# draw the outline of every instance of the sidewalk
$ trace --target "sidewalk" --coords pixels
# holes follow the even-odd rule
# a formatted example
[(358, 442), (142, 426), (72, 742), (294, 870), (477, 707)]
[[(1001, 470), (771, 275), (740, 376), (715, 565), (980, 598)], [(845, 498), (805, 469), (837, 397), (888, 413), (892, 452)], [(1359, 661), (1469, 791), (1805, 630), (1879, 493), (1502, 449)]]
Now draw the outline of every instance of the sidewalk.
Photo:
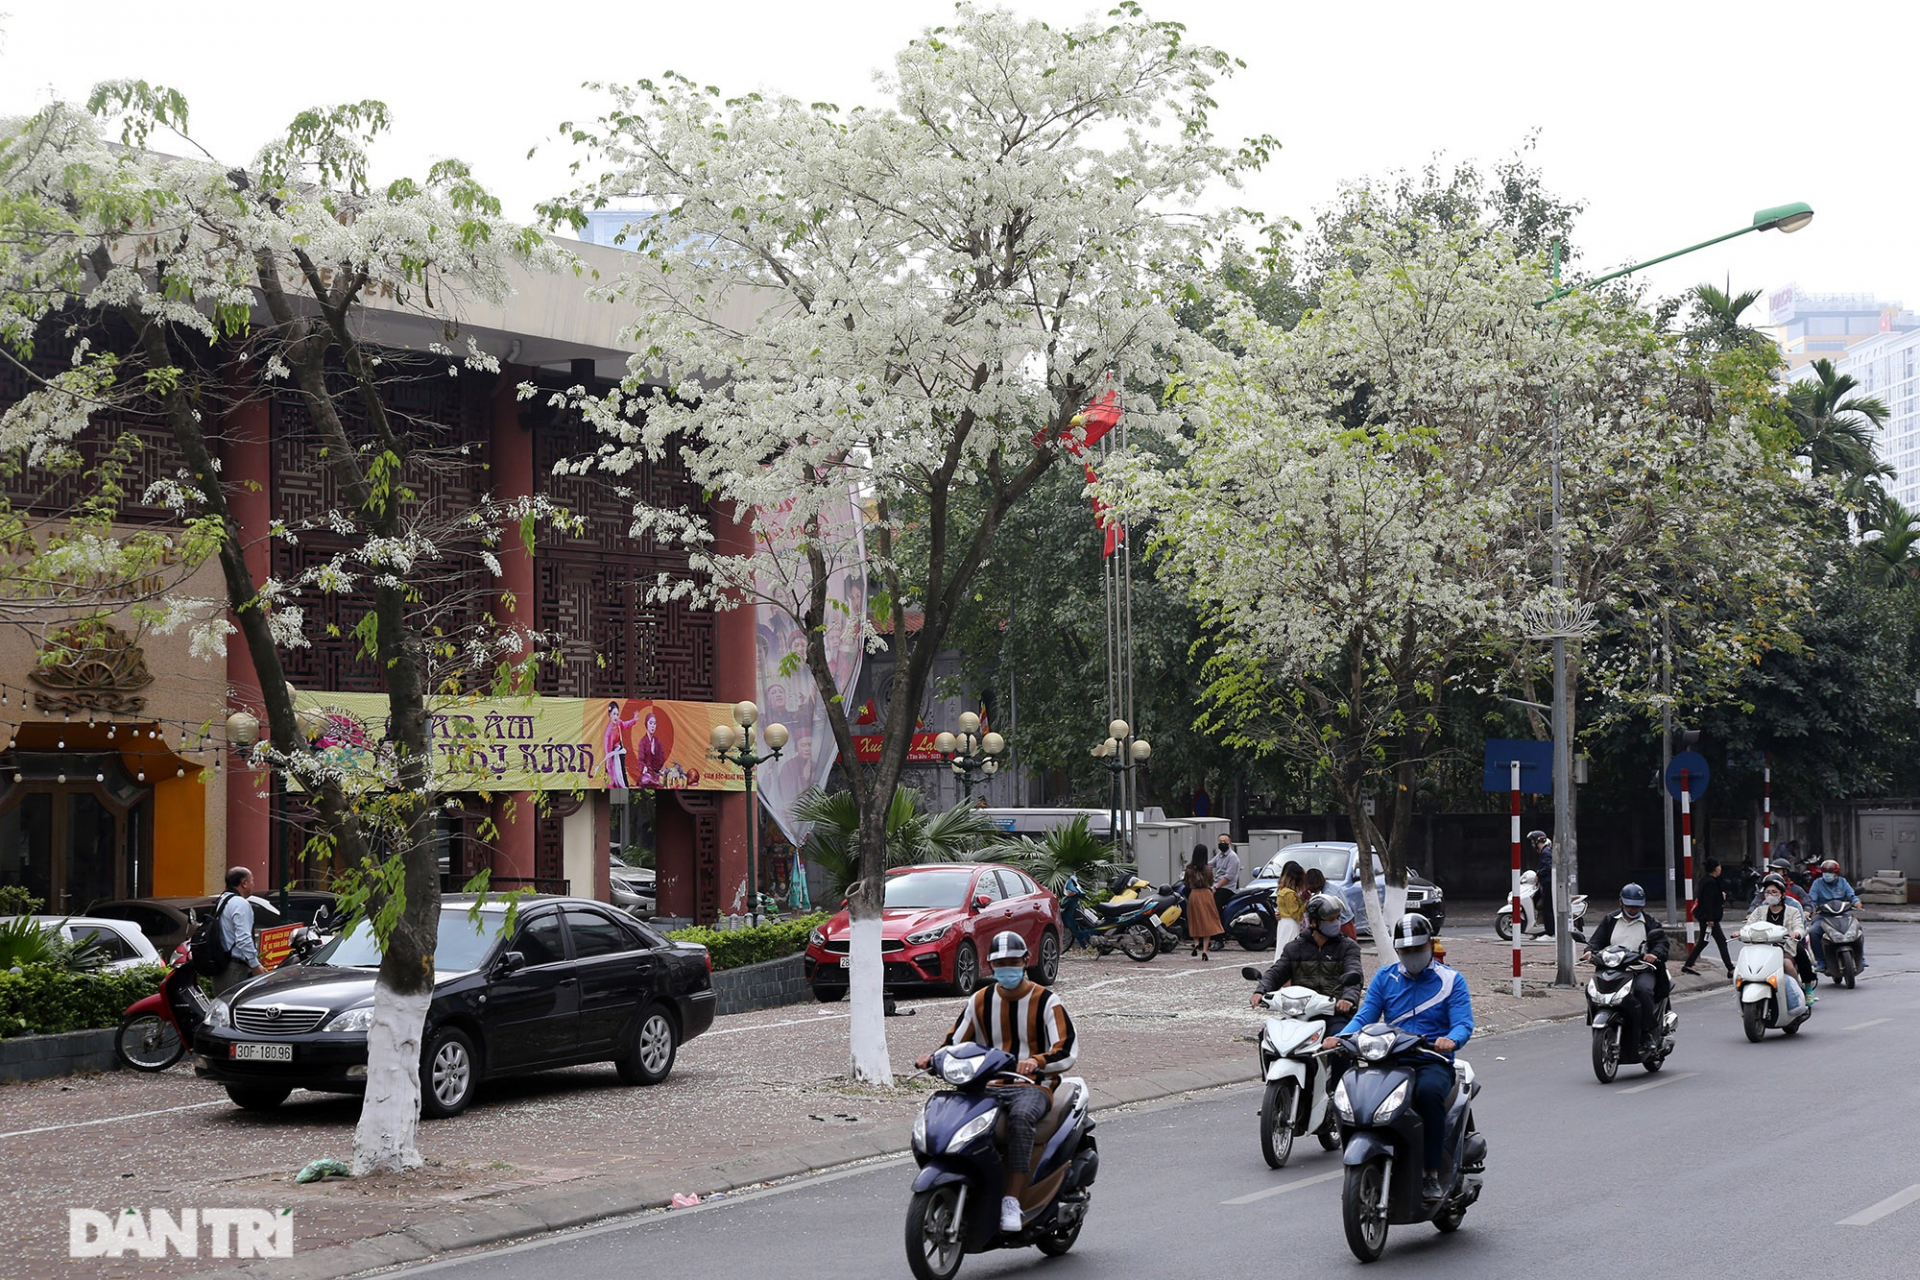
[[(904, 1077), (893, 1091), (854, 1085), (845, 1079), (846, 1005), (799, 1005), (730, 1017), (684, 1047), (671, 1080), (653, 1089), (621, 1087), (609, 1067), (576, 1068), (490, 1086), (466, 1116), (422, 1125), (419, 1145), (429, 1165), (411, 1175), (294, 1185), (290, 1176), (312, 1158), (348, 1155), (359, 1101), (300, 1093), (274, 1116), (240, 1113), (216, 1090), (180, 1068), (153, 1077), (128, 1072), (0, 1088), (0, 1155), (10, 1174), (0, 1205), (0, 1235), (16, 1244), (0, 1261), (0, 1276), (166, 1277), (211, 1273), (292, 1278), (339, 1276), (660, 1206), (676, 1192), (722, 1192), (906, 1149), (909, 1127), (930, 1082)], [(1059, 987), (1075, 1019), (1083, 1049), (1074, 1073), (1088, 1078), (1097, 1107), (1121, 1106), (1254, 1079), (1259, 1013), (1249, 1008), (1240, 965), (1270, 959), (1235, 948), (1204, 963), (1177, 952), (1140, 965), (1119, 956), (1065, 959)], [(67, 1260), (67, 1209), (128, 1207), (291, 1207), (295, 1223), (296, 1257), (236, 1266), (231, 1259)], [(1527, 945), (1524, 997), (1510, 995), (1510, 949), (1493, 938), (1449, 937), (1449, 961), (1468, 975), (1480, 1037), (1583, 1011), (1579, 991), (1551, 990), (1552, 948)], [(886, 1023), (896, 1070), (943, 1038), (959, 1002), (949, 998), (913, 1002), (916, 1016)], [(1680, 978), (1678, 990), (1717, 985), (1704, 979)]]

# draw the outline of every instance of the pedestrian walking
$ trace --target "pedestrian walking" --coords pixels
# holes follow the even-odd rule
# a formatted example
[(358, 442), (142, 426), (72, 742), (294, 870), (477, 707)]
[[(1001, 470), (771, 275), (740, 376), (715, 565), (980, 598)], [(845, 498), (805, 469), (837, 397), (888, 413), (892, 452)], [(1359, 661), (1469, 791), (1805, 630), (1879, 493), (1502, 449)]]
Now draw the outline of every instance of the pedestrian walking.
[(1725, 889), (1720, 861), (1714, 860), (1707, 863), (1707, 876), (1699, 882), (1694, 914), (1699, 930), (1697, 939), (1687, 954), (1682, 969), (1682, 973), (1697, 974), (1695, 963), (1707, 945), (1709, 933), (1716, 942), (1728, 977), (1733, 977), (1733, 969), (1726, 938), (1722, 930), (1725, 902)]
[(1276, 962), (1286, 946), (1301, 934), (1304, 928), (1305, 903), (1312, 895), (1306, 891), (1305, 874), (1299, 862), (1290, 860), (1283, 865), (1275, 890), (1276, 944), (1275, 956)]
[(254, 933), (254, 911), (249, 899), (254, 883), (250, 868), (234, 867), (226, 875), (227, 892), (215, 906), (219, 935), (228, 957), (227, 963), (215, 980), (216, 994), (223, 992), (254, 976), (268, 972), (259, 960)]
[(1189, 937), (1194, 945), (1191, 953), (1206, 959), (1212, 947), (1213, 940), (1224, 932), (1219, 911), (1212, 892), (1217, 877), (1209, 864), (1208, 852), (1204, 844), (1196, 844), (1184, 880), (1187, 891), (1186, 917)]

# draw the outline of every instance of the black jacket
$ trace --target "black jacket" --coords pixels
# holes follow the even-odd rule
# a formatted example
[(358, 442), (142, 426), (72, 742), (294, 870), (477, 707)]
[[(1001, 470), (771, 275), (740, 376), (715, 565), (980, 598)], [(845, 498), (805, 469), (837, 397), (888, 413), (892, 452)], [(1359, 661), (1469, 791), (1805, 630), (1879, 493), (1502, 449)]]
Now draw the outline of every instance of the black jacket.
[(1719, 922), (1724, 918), (1725, 898), (1725, 888), (1721, 880), (1711, 875), (1697, 882), (1697, 894), (1694, 918), (1700, 922)]
[[(1662, 925), (1652, 914), (1643, 910), (1642, 915), (1647, 927), (1647, 936), (1644, 951), (1656, 957), (1663, 967), (1669, 956), (1669, 941)], [(1589, 936), (1586, 946), (1588, 950), (1596, 954), (1611, 944), (1612, 935), (1616, 924), (1622, 917), (1623, 912), (1617, 911), (1603, 918), (1600, 924)]]
[(1287, 944), (1259, 981), (1257, 991), (1265, 995), (1290, 984), (1304, 986), (1336, 1000), (1346, 999), (1358, 1004), (1364, 994), (1365, 985), (1361, 952), (1358, 943), (1342, 934), (1318, 944), (1310, 932), (1304, 932)]

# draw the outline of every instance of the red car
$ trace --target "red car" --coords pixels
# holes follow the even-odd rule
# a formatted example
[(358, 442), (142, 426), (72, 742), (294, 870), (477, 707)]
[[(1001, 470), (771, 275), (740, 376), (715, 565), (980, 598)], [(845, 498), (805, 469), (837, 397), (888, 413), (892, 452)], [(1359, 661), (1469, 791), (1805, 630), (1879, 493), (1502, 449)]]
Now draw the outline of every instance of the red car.
[[(1035, 981), (1050, 985), (1057, 975), (1062, 945), (1062, 927), (1058, 899), (1023, 872), (1000, 864), (946, 863), (899, 868), (888, 872), (881, 933), (887, 990), (934, 986), (970, 995), (988, 973), (982, 960), (994, 934), (1011, 928), (1025, 937), (1033, 963), (1029, 971)], [(848, 912), (843, 909), (809, 937), (804, 968), (817, 998), (824, 1003), (840, 999), (846, 994), (850, 927)]]

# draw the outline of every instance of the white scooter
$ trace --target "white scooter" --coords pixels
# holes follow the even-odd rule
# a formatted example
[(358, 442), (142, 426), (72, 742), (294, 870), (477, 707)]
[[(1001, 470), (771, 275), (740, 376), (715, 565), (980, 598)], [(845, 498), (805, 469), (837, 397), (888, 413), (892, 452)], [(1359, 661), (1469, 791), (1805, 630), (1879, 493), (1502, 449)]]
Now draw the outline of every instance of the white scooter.
[[(1265, 1091), (1260, 1117), (1261, 1152), (1270, 1168), (1283, 1168), (1289, 1160), (1296, 1136), (1315, 1133), (1324, 1149), (1333, 1150), (1339, 1143), (1337, 1125), (1328, 1105), (1330, 1064), (1320, 1052), (1330, 1021), (1336, 1016), (1335, 1001), (1314, 990), (1299, 986), (1287, 986), (1265, 996), (1266, 1007), (1279, 1015), (1265, 1019), (1258, 1050)], [(1260, 969), (1250, 966), (1243, 968), (1243, 976), (1256, 982), (1262, 975)]]
[[(1522, 873), (1519, 894), (1522, 910), (1524, 931), (1528, 935), (1536, 934), (1545, 927), (1545, 922), (1539, 919), (1535, 896), (1538, 879), (1536, 871), (1529, 870)], [(1512, 939), (1512, 916), (1513, 900), (1511, 896), (1495, 913), (1493, 924), (1498, 937), (1504, 942)], [(1581, 931), (1588, 904), (1587, 894), (1574, 894), (1571, 899), (1569, 917), (1576, 940), (1585, 941)]]
[(1784, 967), (1785, 948), (1789, 941), (1785, 927), (1756, 920), (1743, 925), (1737, 936), (1743, 945), (1736, 964), (1734, 981), (1746, 1037), (1759, 1044), (1768, 1028), (1778, 1028), (1789, 1036), (1795, 1035), (1810, 1014), (1812, 1008), (1802, 987), (1799, 1008), (1790, 1012), (1787, 1000), (1789, 984), (1797, 986)]

